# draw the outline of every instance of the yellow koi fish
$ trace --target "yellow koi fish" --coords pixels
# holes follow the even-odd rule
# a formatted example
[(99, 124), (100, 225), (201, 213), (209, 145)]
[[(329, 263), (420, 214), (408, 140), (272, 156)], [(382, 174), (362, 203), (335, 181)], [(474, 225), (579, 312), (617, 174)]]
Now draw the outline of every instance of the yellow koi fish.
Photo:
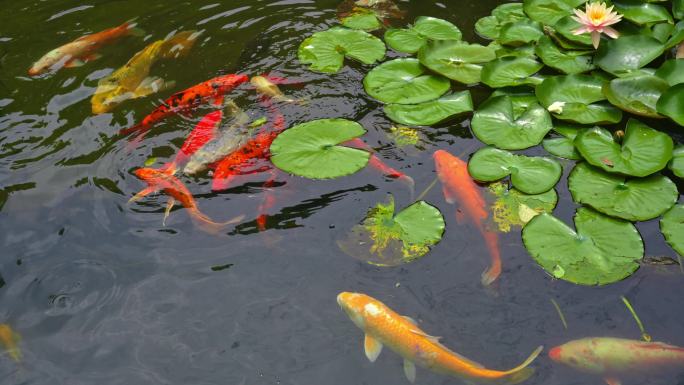
[(94, 114), (109, 112), (125, 100), (143, 97), (174, 86), (174, 82), (165, 82), (161, 78), (148, 76), (152, 65), (160, 59), (170, 59), (186, 55), (202, 32), (190, 31), (182, 31), (165, 40), (157, 40), (135, 54), (126, 64), (98, 82), (98, 86), (91, 100), (92, 110)]
[(338, 295), (337, 299), (338, 303), (356, 325), (365, 332), (365, 340), (364, 345), (367, 358), (373, 362), (377, 359), (384, 345), (404, 358), (404, 373), (411, 383), (415, 381), (415, 364), (440, 373), (457, 377), (473, 382), (516, 384), (528, 378), (533, 373), (533, 369), (527, 367), (540, 353), (544, 347), (539, 347), (520, 365), (512, 369), (504, 371), (491, 370), (448, 349), (439, 342), (439, 337), (432, 337), (418, 327), (415, 321), (407, 317), (399, 315), (381, 302), (364, 294), (344, 292)]
[(9, 355), (14, 361), (18, 362), (22, 359), (22, 354), (18, 344), (21, 338), (8, 324), (0, 324), (0, 343), (4, 346), (7, 351)]
[(254, 86), (256, 91), (260, 94), (264, 95), (277, 102), (294, 103), (303, 103), (300, 101), (286, 97), (276, 84), (267, 78), (263, 76), (255, 76), (250, 79), (250, 83)]

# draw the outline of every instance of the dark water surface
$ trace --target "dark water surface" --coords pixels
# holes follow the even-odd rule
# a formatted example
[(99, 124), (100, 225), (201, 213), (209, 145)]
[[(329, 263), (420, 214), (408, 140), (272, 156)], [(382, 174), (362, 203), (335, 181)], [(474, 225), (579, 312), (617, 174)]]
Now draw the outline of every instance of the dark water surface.
[[(130, 154), (115, 133), (141, 119), (170, 92), (125, 103), (112, 113), (92, 116), (89, 101), (99, 79), (119, 67), (148, 43), (182, 29), (204, 29), (204, 34), (188, 58), (157, 63), (152, 73), (177, 82), (176, 91), (223, 73), (238, 72), (254, 75), (268, 71), (305, 80), (305, 86), (284, 88), (289, 95), (311, 99), (310, 105), (283, 107), (289, 126), (316, 118), (342, 117), (360, 121), (369, 132), (364, 139), (378, 150), (386, 162), (414, 177), (419, 192), (435, 178), (431, 153), (440, 147), (466, 156), (482, 145), (471, 138), (467, 120), (425, 130), (427, 151), (416, 156), (395, 148), (387, 135), (391, 126), (376, 103), (364, 93), (360, 81), (368, 68), (353, 64), (334, 76), (308, 73), (296, 59), (296, 49), (304, 37), (335, 24), (336, 0), (112, 1), (53, 0), (49, 1), (1, 1), (0, 22), (0, 323), (9, 323), (23, 336), (21, 364), (0, 355), (0, 381), (4, 384), (405, 384), (400, 358), (388, 351), (373, 365), (362, 354), (362, 334), (339, 308), (334, 298), (341, 291), (362, 291), (419, 320), (428, 333), (443, 336), (445, 345), (492, 368), (514, 367), (540, 343), (548, 347), (584, 336), (615, 336), (638, 339), (641, 334), (619, 298), (627, 295), (654, 339), (684, 346), (684, 277), (678, 267), (642, 267), (631, 279), (603, 288), (580, 287), (550, 279), (527, 255), (517, 230), (500, 237), (505, 271), (491, 289), (481, 287), (480, 276), (490, 259), (476, 227), (456, 224), (454, 206), (446, 204), (439, 188), (432, 189), (425, 199), (441, 208), (448, 223), (444, 239), (425, 259), (397, 268), (375, 268), (344, 255), (334, 243), (363, 218), (366, 210), (394, 191), (399, 207), (411, 202), (404, 186), (371, 170), (331, 181), (314, 181), (278, 174), (267, 231), (258, 233), (255, 220), (268, 174), (254, 175), (225, 193), (210, 193), (210, 178), (183, 178), (203, 210), (219, 220), (245, 213), (246, 219), (227, 234), (211, 235), (196, 229), (184, 209), (175, 209), (164, 228), (161, 223), (166, 198), (157, 195), (127, 206), (127, 200), (144, 186), (131, 172), (153, 156), (161, 162), (171, 158), (203, 110), (189, 118), (173, 117)], [(47, 51), (87, 33), (99, 31), (135, 17), (147, 34), (146, 41), (133, 37), (103, 49), (104, 58), (75, 69), (64, 69), (52, 76), (32, 79), (25, 74), (29, 66)], [(494, 0), (444, 0), (440, 3), (417, 0), (400, 4), (409, 11), (409, 20), (419, 15), (441, 16), (459, 25), (466, 40), (475, 41), (472, 24), (499, 3)], [(555, 365), (544, 355), (534, 364), (538, 370), (528, 384), (560, 385), (599, 384), (602, 380)], [(677, 257), (664, 241), (656, 221), (639, 224), (649, 255)], [(575, 209), (563, 180), (558, 187), (562, 197), (556, 214), (569, 222)], [(419, 384), (451, 384), (459, 381), (419, 369)], [(681, 372), (651, 377), (648, 384), (684, 383)], [(235, 93), (240, 106), (255, 102), (246, 87)], [(565, 331), (550, 301), (557, 300), (570, 326)], [(480, 102), (488, 91), (475, 88), (473, 97)], [(566, 175), (573, 163), (565, 163)]]

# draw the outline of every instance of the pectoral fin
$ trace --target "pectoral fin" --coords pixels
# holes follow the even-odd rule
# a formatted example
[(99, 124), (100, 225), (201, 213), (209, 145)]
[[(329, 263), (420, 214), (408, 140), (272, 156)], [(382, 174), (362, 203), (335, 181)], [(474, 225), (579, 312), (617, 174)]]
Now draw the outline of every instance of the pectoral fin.
[(380, 354), (382, 350), (383, 346), (381, 342), (367, 334), (365, 336), (364, 345), (365, 353), (368, 359), (372, 362), (374, 362)]
[(169, 197), (165, 210), (165, 211), (162, 224), (164, 225), (162, 226), (166, 226), (166, 220), (170, 214), (171, 211), (175, 204), (175, 200), (173, 197)]
[(416, 326), (418, 326), (418, 324), (416, 320), (408, 316), (401, 316), (405, 319), (411, 323)]
[(416, 369), (415, 364), (411, 361), (405, 359), (403, 365), (404, 371), (406, 378), (412, 383), (416, 382), (415, 381), (416, 375)]
[(621, 381), (619, 379), (615, 378), (605, 378), (606, 383), (609, 385), (621, 385)]
[(65, 68), (73, 68), (82, 66), (86, 63), (82, 60), (77, 58), (73, 58), (75, 59), (68, 60), (64, 65)]

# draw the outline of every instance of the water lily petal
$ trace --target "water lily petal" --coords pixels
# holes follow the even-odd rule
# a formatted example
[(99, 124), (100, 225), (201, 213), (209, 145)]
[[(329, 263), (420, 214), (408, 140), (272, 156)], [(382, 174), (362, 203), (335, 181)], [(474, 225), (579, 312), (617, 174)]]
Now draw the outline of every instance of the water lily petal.
[(592, 33), (591, 31), (592, 43), (593, 45), (596, 50), (599, 46), (601, 37), (600, 39), (600, 37), (601, 33), (597, 31), (593, 31)]
[(610, 27), (605, 27), (603, 32), (610, 37), (614, 39), (618, 38), (619, 36), (619, 32), (616, 30)]

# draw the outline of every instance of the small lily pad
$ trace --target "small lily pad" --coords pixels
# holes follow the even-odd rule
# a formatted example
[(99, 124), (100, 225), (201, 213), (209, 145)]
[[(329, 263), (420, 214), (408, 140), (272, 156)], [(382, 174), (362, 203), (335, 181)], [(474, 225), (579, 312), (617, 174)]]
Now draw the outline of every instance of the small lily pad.
[(356, 258), (371, 264), (381, 266), (395, 266), (411, 262), (427, 254), (432, 246), (438, 243), (441, 239), (445, 229), (445, 221), (440, 211), (435, 207), (423, 201), (419, 201), (404, 209), (395, 216), (395, 206), (394, 199), (390, 194), (388, 204), (380, 203), (369, 211), (362, 223), (352, 228), (350, 235), (344, 240), (338, 241), (338, 245), (346, 253)]
[(541, 23), (525, 18), (517, 21), (509, 22), (501, 26), (497, 41), (502, 44), (517, 46), (536, 42), (544, 35)]
[(396, 51), (411, 54), (415, 53), (429, 40), (460, 40), (462, 36), (461, 32), (458, 27), (445, 20), (432, 17), (422, 16), (417, 18), (415, 24), (406, 29), (389, 29), (385, 34), (385, 40), (388, 46)]
[(535, 51), (537, 55), (545, 64), (567, 74), (577, 74), (590, 71), (596, 68), (594, 64), (592, 54), (586, 51), (565, 51), (556, 46), (549, 37), (545, 36), (540, 39)]
[(507, 184), (498, 182), (490, 185), (489, 190), (497, 198), (491, 207), (494, 221), (501, 232), (509, 232), (512, 227), (518, 226), (522, 227), (534, 217), (544, 212), (551, 213), (557, 204), (558, 196), (554, 188), (542, 194), (531, 195), (525, 194), (513, 188), (509, 189)]
[(326, 73), (337, 73), (343, 66), (345, 57), (356, 60), (368, 66), (384, 58), (386, 49), (384, 44), (381, 40), (367, 32), (340, 27), (334, 27), (328, 30), (314, 33), (311, 37), (306, 38), (301, 44), (298, 51), (299, 60), (304, 64), (308, 64), (311, 71)]
[(611, 103), (625, 111), (638, 115), (654, 118), (663, 118), (657, 111), (656, 106), (658, 100), (661, 96), (669, 87), (668, 83), (664, 80), (656, 76), (650, 75), (640, 75), (614, 79), (603, 85), (603, 93)]
[(512, 100), (509, 96), (498, 96), (489, 99), (481, 105), (479, 109), (475, 112), (471, 122), (472, 132), (483, 142), (503, 149), (514, 150), (529, 148), (540, 143), (545, 136), (553, 127), (551, 117), (547, 110), (535, 103), (529, 106), (519, 117), (515, 118)]
[(393, 121), (401, 124), (417, 126), (423, 125), (426, 126), (436, 124), (461, 113), (468, 112), (473, 110), (473, 103), (471, 98), (470, 91), (466, 90), (431, 101), (413, 105), (397, 104), (389, 104), (384, 107), (385, 114)]
[(366, 166), (370, 157), (370, 152), (338, 145), (363, 135), (366, 131), (360, 124), (344, 119), (320, 119), (297, 125), (279, 134), (270, 146), (271, 160), (274, 165), (285, 172), (313, 179), (326, 179), (335, 178), (355, 173)]
[(471, 44), (461, 41), (449, 40), (451, 41), (430, 41), (421, 48), (418, 53), (418, 57), (421, 63), (430, 69), (453, 80), (466, 84), (474, 84), (480, 82), (480, 78), (483, 64), (495, 59), (497, 54), (493, 48), (475, 44)]
[(678, 124), (684, 127), (684, 83), (678, 84), (670, 88), (662, 94), (656, 105), (657, 111), (659, 113), (670, 118)]
[(556, 185), (562, 175), (562, 167), (558, 162), (552, 159), (543, 157), (530, 157), (522, 155), (516, 155), (510, 152), (490, 147), (484, 147), (476, 152), (469, 161), (468, 170), (473, 179), (483, 182), (495, 182), (510, 175), (512, 186), (526, 194), (540, 194), (550, 190)]
[(523, 7), (525, 12), (531, 19), (549, 26), (553, 26), (562, 18), (568, 15), (572, 15), (575, 8), (580, 6), (585, 3), (585, 0), (523, 0)]
[(487, 63), (483, 66), (481, 74), (481, 79), (483, 83), (493, 88), (497, 88), (511, 86), (517, 86), (527, 84), (538, 84), (542, 80), (531, 76), (537, 73), (544, 65), (531, 58), (527, 57), (502, 57)]
[(450, 81), (442, 76), (429, 74), (426, 69), (417, 59), (405, 58), (386, 62), (376, 67), (368, 73), (363, 82), (366, 92), (371, 96), (385, 103), (414, 104), (430, 101), (438, 98), (448, 91), (450, 87)]
[(672, 59), (664, 62), (662, 66), (655, 72), (655, 76), (656, 76), (664, 80), (671, 86), (679, 84), (684, 83), (684, 59)]
[(630, 276), (639, 268), (639, 260), (643, 258), (644, 250), (643, 242), (636, 228), (631, 223), (608, 217), (587, 208), (579, 208), (574, 218), (576, 231), (550, 214), (542, 214), (532, 219), (524, 228), (522, 234), (525, 246), (535, 261), (550, 274), (559, 279), (582, 285), (604, 285), (617, 282)]
[(595, 58), (595, 62), (599, 67), (608, 72), (617, 75), (640, 69), (662, 55), (664, 50), (663, 44), (655, 38), (643, 35), (623, 35), (616, 39), (611, 39), (600, 45)]
[(668, 178), (659, 174), (644, 178), (633, 178), (627, 179), (623, 176), (604, 172), (585, 163), (580, 163), (573, 170), (568, 178), (569, 189), (576, 203), (589, 205), (598, 211), (611, 216), (631, 221), (643, 221), (655, 218), (662, 214), (675, 204), (679, 195), (675, 184)]
[(357, 8), (355, 12), (341, 19), (342, 26), (352, 29), (367, 31), (373, 31), (381, 28), (382, 24), (376, 15), (372, 10), (361, 8)]
[(554, 127), (554, 131), (562, 136), (557, 138), (544, 139), (542, 143), (545, 150), (558, 157), (573, 160), (582, 160), (582, 155), (577, 150), (574, 144), (575, 137), (582, 131), (587, 129), (585, 127), (560, 124), (555, 126)]
[(670, 209), (663, 217), (660, 222), (660, 229), (669, 245), (680, 255), (684, 257), (684, 205), (680, 204)]
[(498, 6), (491, 12), (491, 16), (484, 17), (478, 20), (475, 25), (475, 29), (478, 34), (483, 37), (492, 40), (498, 39), (502, 25), (511, 22), (521, 20), (527, 18), (523, 10), (522, 4), (518, 3), (505, 3)]
[(684, 145), (678, 145), (673, 152), (673, 157), (668, 166), (671, 171), (679, 178), (684, 178)]

